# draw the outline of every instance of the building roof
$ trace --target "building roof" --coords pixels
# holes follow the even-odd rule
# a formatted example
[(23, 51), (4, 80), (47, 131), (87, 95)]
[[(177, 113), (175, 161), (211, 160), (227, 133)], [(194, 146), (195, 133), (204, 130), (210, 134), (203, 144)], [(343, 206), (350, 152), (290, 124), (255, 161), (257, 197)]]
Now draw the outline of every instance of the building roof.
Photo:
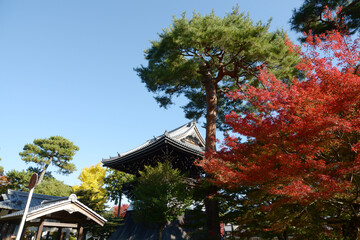
[[(45, 216), (53, 216), (58, 212), (65, 211), (72, 216), (76, 214), (73, 213), (80, 213), (85, 219), (93, 221), (102, 226), (105, 224), (106, 220), (94, 211), (89, 208), (77, 200), (76, 194), (72, 194), (68, 197), (49, 200), (44, 200), (41, 204), (34, 206), (30, 207), (25, 221), (29, 221)], [(3, 221), (18, 219), (23, 216), (24, 210), (14, 212), (1, 217), (0, 219)]]
[[(28, 196), (29, 192), (25, 192), (8, 189), (6, 193), (5, 194), (1, 194), (2, 201), (0, 201), (0, 209), (13, 210), (20, 210), (24, 209), (27, 201)], [(62, 197), (54, 196), (39, 194), (33, 194), (32, 201), (31, 199), (30, 207), (36, 206), (41, 204), (43, 201), (48, 200), (55, 200), (62, 199)]]
[(205, 150), (205, 140), (201, 135), (194, 121), (192, 121), (169, 132), (165, 130), (164, 134), (161, 135), (148, 140), (143, 144), (129, 151), (117, 155), (108, 159), (101, 159), (104, 166), (112, 168), (131, 173), (137, 173), (140, 167), (147, 163), (148, 164), (152, 162), (149, 160), (154, 158), (154, 156), (159, 155), (161, 151), (166, 151), (163, 149), (170, 147), (171, 151), (175, 151), (177, 153), (177, 157), (184, 158), (192, 158), (192, 163), (195, 158), (201, 158)]

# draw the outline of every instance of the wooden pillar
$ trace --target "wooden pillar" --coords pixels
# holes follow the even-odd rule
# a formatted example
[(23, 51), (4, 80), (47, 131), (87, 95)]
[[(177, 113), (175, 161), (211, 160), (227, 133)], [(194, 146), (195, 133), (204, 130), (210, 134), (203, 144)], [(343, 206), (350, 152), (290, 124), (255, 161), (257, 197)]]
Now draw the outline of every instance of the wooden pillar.
[(78, 229), (78, 235), (77, 240), (82, 240), (83, 234), (83, 226), (79, 224)]
[(41, 238), (42, 233), (44, 224), (44, 219), (42, 219), (40, 224), (38, 228), (38, 230), (36, 236), (36, 240), (40, 240)]

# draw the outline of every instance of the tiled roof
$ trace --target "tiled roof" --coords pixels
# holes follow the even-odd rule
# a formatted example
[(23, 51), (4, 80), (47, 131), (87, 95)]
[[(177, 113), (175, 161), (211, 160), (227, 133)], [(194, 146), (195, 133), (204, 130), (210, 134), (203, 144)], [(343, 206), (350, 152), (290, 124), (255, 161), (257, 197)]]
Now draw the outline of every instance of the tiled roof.
[(143, 144), (129, 151), (122, 153), (108, 159), (103, 159), (102, 162), (105, 166), (110, 165), (116, 162), (122, 162), (133, 157), (138, 155), (145, 151), (154, 147), (164, 141), (167, 141), (172, 144), (186, 151), (195, 155), (201, 156), (205, 150), (205, 141), (201, 135), (194, 121), (193, 121), (184, 125), (169, 132), (165, 131), (165, 133), (157, 137), (148, 140)]
[[(3, 201), (0, 201), (0, 209), (15, 210), (19, 210), (24, 209), (27, 201), (28, 195), (30, 193), (26, 192), (18, 191), (9, 189), (6, 193), (1, 195)], [(43, 201), (48, 200), (57, 200), (62, 198), (63, 197), (54, 196), (39, 194), (33, 194), (32, 200), (30, 204), (30, 207), (36, 206), (41, 204)]]
[[(77, 209), (68, 206), (74, 205), (82, 209), (81, 213), (85, 215), (101, 225), (102, 225), (107, 221), (94, 211), (83, 204), (77, 200), (76, 194), (72, 194), (68, 197), (55, 199), (45, 201), (41, 204), (29, 208), (27, 216), (27, 221), (34, 219), (32, 218), (37, 218), (41, 215), (45, 215), (52, 210), (56, 211), (72, 209), (70, 210), (74, 211)], [(1, 220), (14, 219), (21, 218), (19, 217), (23, 216), (24, 210), (11, 213), (0, 218)]]
[[(29, 208), (28, 212), (28, 216), (29, 215), (34, 212), (45, 208), (51, 207), (55, 205), (57, 205), (68, 202), (69, 200), (69, 198), (64, 199), (62, 198), (57, 201), (52, 201), (48, 203), (45, 202), (45, 203), (34, 206)], [(18, 216), (22, 216), (24, 212), (24, 210), (20, 210), (6, 215), (1, 217), (2, 219), (11, 218)]]

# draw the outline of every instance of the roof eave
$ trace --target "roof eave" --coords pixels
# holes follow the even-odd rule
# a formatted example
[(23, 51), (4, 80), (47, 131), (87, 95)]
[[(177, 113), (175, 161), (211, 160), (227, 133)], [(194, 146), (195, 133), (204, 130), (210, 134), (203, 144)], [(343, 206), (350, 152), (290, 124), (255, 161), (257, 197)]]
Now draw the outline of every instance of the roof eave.
[[(80, 202), (78, 201), (65, 200), (67, 201), (62, 201), (58, 203), (51, 205), (47, 207), (45, 206), (42, 208), (35, 209), (29, 212), (26, 218), (26, 221), (30, 221), (49, 214), (60, 211), (64, 210), (66, 211), (70, 209), (71, 208), (64, 208), (67, 207), (74, 207), (71, 205), (75, 205), (78, 209), (78, 212), (80, 212), (85, 216), (90, 219), (102, 226), (104, 225), (107, 220), (99, 215), (95, 212)], [(15, 220), (20, 218), (24, 215), (22, 214), (24, 210), (18, 211), (18, 215), (9, 214), (1, 217), (0, 219), (4, 221), (5, 220)], [(75, 210), (77, 209), (72, 209)]]
[(128, 161), (137, 157), (153, 151), (163, 144), (168, 144), (177, 147), (178, 149), (187, 153), (201, 157), (203, 156), (203, 152), (189, 147), (182, 144), (177, 140), (172, 139), (172, 138), (165, 135), (164, 135), (151, 144), (135, 152), (129, 154), (122, 157), (121, 156), (115, 159), (111, 159), (103, 160), (103, 165), (107, 167), (111, 167), (116, 165), (125, 163)]

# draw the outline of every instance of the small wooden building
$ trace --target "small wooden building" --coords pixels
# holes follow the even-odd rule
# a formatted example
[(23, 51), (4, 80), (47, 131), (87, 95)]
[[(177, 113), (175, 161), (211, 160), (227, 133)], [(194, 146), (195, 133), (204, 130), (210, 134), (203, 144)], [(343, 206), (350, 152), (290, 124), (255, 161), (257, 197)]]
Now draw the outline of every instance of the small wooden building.
[[(16, 211), (23, 210), (25, 207), (29, 192), (26, 192), (8, 189), (6, 193), (0, 195), (0, 217), (5, 215)], [(36, 194), (34, 193), (31, 201), (30, 206), (31, 207), (39, 205), (44, 201), (55, 200), (63, 198), (61, 197), (48, 195), (40, 194)]]
[[(57, 228), (57, 239), (61, 240), (65, 238), (64, 233), (65, 233), (64, 229), (77, 229), (77, 239), (79, 240), (83, 238), (83, 227), (88, 224), (96, 223), (102, 226), (105, 224), (106, 220), (95, 212), (77, 200), (77, 198), (75, 194), (63, 198), (45, 195), (38, 196), (42, 194), (34, 194), (34, 203), (31, 204), (26, 219), (24, 230), (21, 239), (31, 239), (27, 235), (28, 231), (25, 230), (31, 228), (36, 229), (35, 239), (40, 240), (42, 236), (44, 228)], [(0, 217), (1, 226), (0, 239), (6, 240), (15, 239), (22, 216), (23, 216), (24, 210), (17, 211), (9, 210), (13, 212)], [(0, 207), (4, 209), (7, 200), (0, 202)], [(36, 204), (39, 198), (46, 198), (49, 200), (43, 200), (40, 204)], [(20, 201), (25, 202), (20, 200), (12, 203), (19, 206)], [(23, 192), (20, 192), (20, 195), (27, 195)]]

